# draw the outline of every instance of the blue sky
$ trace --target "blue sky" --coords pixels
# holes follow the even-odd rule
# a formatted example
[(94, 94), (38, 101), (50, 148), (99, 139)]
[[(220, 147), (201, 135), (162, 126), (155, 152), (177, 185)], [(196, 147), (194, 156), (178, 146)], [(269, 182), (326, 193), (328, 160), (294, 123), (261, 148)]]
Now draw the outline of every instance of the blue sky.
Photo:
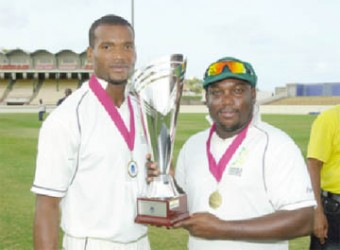
[[(157, 58), (172, 53), (183, 53), (188, 59), (187, 77), (202, 78), (205, 68), (212, 62), (224, 56), (234, 56), (252, 63), (259, 78), (258, 86), (260, 90), (273, 91), (275, 87), (284, 86), (288, 83), (340, 82), (340, 0), (239, 0), (134, 0), (134, 19), (138, 57), (137, 68)], [(99, 17), (111, 13), (121, 15), (131, 22), (131, 0), (0, 0), (0, 48), (12, 49), (19, 48), (32, 52), (39, 49), (46, 49), (54, 53), (64, 49), (70, 49), (76, 52), (84, 52), (88, 43), (88, 30), (93, 21)]]

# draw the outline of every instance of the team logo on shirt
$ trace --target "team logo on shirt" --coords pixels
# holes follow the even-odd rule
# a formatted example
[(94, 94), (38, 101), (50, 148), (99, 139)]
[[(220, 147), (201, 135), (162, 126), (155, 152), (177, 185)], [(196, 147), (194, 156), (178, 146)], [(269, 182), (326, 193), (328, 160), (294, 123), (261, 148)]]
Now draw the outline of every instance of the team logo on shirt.
[(128, 172), (129, 176), (133, 178), (137, 176), (138, 172), (138, 167), (136, 162), (132, 160), (128, 163)]
[(247, 158), (248, 152), (244, 147), (240, 148), (240, 149), (238, 154), (230, 165), (230, 166), (228, 169), (228, 174), (230, 175), (237, 176), (241, 176), (242, 174), (243, 169), (243, 165), (245, 164)]

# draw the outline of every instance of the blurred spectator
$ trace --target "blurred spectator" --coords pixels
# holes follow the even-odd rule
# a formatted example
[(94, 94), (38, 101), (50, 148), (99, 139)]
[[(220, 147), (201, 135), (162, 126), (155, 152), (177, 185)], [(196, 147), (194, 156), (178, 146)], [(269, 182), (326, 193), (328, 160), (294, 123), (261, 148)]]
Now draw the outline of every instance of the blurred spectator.
[(44, 119), (44, 115), (46, 112), (46, 108), (45, 104), (44, 104), (42, 99), (39, 99), (39, 106), (38, 115), (39, 121), (43, 121)]
[(58, 106), (70, 95), (72, 94), (72, 90), (70, 88), (66, 88), (65, 91), (65, 96), (62, 98), (58, 100), (57, 105)]

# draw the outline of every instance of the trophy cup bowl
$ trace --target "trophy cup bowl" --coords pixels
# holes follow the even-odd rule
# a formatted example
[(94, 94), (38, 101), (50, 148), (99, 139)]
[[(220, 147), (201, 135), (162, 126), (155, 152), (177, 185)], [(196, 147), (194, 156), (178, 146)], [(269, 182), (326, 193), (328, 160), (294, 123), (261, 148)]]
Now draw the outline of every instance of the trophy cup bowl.
[(161, 173), (149, 184), (145, 194), (137, 199), (137, 216), (135, 220), (138, 223), (170, 227), (175, 223), (188, 217), (186, 194), (179, 192), (172, 177), (169, 173), (173, 151), (177, 119), (180, 103), (186, 66), (186, 61), (182, 54), (175, 54), (161, 58), (153, 62), (145, 68), (136, 71), (132, 80), (131, 90), (132, 94), (136, 96), (141, 110), (141, 114), (144, 131), (152, 161), (157, 162), (157, 166)]

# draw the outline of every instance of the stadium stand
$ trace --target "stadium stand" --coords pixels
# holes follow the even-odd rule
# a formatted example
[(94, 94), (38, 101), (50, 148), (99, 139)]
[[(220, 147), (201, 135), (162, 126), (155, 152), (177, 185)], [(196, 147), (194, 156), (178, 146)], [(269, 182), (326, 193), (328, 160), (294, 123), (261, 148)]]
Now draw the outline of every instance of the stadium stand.
[(5, 103), (9, 105), (24, 104), (28, 104), (30, 99), (34, 92), (34, 81), (31, 79), (21, 79), (19, 80), (13, 81), (13, 82), (10, 86), (11, 90), (8, 94), (4, 100)]
[(336, 105), (340, 104), (340, 96), (298, 96), (296, 97), (288, 97), (277, 100), (270, 102), (265, 103), (264, 105)]
[[(57, 101), (64, 96), (65, 89), (69, 87), (73, 91), (80, 87), (81, 83), (89, 78), (92, 72), (92, 64), (87, 60), (86, 51), (79, 53), (69, 50), (62, 50), (54, 54), (46, 50), (38, 50), (32, 53), (19, 49), (12, 50), (0, 51), (0, 105), (37, 105), (41, 98), (46, 105), (56, 105)], [(331, 83), (315, 83), (311, 84), (293, 83), (288, 84), (284, 87), (277, 87), (275, 91), (275, 95), (261, 96), (258, 92), (258, 104), (263, 105), (331, 105), (340, 104), (340, 82), (335, 82)], [(202, 103), (202, 100), (198, 100), (196, 104)]]
[(36, 105), (39, 103), (39, 99), (43, 99), (43, 102), (48, 105), (55, 105), (58, 100), (64, 96), (64, 92), (67, 87), (74, 91), (79, 87), (80, 83), (88, 79), (92, 71), (92, 65), (87, 59), (85, 50), (80, 55), (70, 50), (62, 50), (55, 54), (45, 50), (38, 50), (32, 53), (18, 49), (13, 50), (0, 51), (0, 104), (11, 105), (24, 105), (29, 104)]
[(8, 81), (6, 80), (0, 79), (0, 103), (1, 103), (4, 97), (5, 91), (7, 87), (8, 83)]
[(43, 81), (36, 95), (32, 101), (29, 104), (38, 105), (39, 101), (41, 98), (46, 105), (51, 105), (51, 104), (55, 105), (59, 97), (60, 93), (57, 88), (57, 81), (54, 79), (48, 79)]
[(53, 79), (46, 79), (48, 80), (44, 80), (37, 94), (34, 98), (30, 103), (30, 104), (34, 105), (38, 105), (40, 99), (42, 99), (45, 104), (48, 105), (56, 105), (57, 101), (64, 96), (64, 91), (66, 88), (70, 88), (73, 92), (74, 91), (79, 87), (79, 81), (71, 79), (63, 79), (59, 80)]

